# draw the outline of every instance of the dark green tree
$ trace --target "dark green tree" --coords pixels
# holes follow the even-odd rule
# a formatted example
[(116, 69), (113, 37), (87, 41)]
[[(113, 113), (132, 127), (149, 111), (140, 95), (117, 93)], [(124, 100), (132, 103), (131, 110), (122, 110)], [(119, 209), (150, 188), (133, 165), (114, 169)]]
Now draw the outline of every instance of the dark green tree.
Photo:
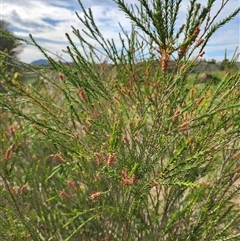
[(15, 37), (13, 33), (9, 30), (9, 23), (3, 20), (0, 20), (0, 51), (6, 51), (7, 55), (8, 53), (8, 58), (7, 58), (11, 63), (13, 58), (17, 58), (17, 57), (20, 53), (22, 50), (22, 42)]
[[(15, 64), (18, 60), (18, 56), (22, 51), (23, 43), (10, 31), (9, 27), (9, 23), (3, 20), (0, 20), (0, 51), (2, 66), (6, 66), (5, 67), (4, 69), (8, 72), (13, 66), (17, 66)], [(3, 86), (3, 85), (0, 81), (0, 93), (5, 93), (7, 92)]]

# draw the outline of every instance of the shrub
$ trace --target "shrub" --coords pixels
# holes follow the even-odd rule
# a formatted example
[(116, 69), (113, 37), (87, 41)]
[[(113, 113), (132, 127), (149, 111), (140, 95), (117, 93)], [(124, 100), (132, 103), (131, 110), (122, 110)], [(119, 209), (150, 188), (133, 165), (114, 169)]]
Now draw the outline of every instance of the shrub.
[[(185, 24), (176, 31), (176, 23), (181, 1), (139, 1), (139, 8), (128, 6), (121, 0), (116, 0), (117, 5), (134, 22), (131, 34), (124, 32), (120, 37), (122, 45), (119, 52), (113, 41), (105, 39), (95, 24), (91, 10), (86, 11), (80, 3), (85, 17), (77, 16), (86, 27), (86, 33), (98, 43), (106, 57), (105, 63), (100, 62), (99, 49), (90, 44), (81, 32), (73, 27), (73, 32), (80, 41), (82, 52), (66, 33), (69, 43), (67, 50), (73, 61), (72, 65), (53, 60), (32, 37), (33, 42), (48, 59), (54, 70), (32, 70), (47, 80), (46, 85), (22, 85), (17, 80), (18, 72), (6, 73), (2, 67), (2, 72), (8, 92), (0, 95), (0, 101), (5, 110), (1, 115), (2, 124), (1, 178), (1, 204), (0, 219), (3, 227), (0, 232), (5, 239), (52, 240), (199, 240), (238, 240), (240, 235), (239, 225), (240, 217), (237, 195), (239, 195), (239, 120), (239, 73), (226, 74), (216, 85), (210, 81), (200, 85), (196, 83), (197, 75), (193, 83), (189, 83), (187, 78), (197, 60), (204, 54), (203, 50), (212, 34), (239, 13), (239, 8), (218, 23), (213, 22), (228, 1), (223, 2), (215, 16), (210, 14), (214, 1), (208, 1), (207, 7), (203, 7), (195, 1), (190, 1)], [(169, 72), (167, 64), (177, 52), (176, 66)]]

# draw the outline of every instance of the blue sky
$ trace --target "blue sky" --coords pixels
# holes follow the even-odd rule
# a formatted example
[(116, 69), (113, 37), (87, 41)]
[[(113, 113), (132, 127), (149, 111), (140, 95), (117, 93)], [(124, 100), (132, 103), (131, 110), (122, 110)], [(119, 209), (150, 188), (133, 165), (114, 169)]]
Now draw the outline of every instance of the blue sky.
[[(58, 55), (69, 61), (70, 59), (62, 50), (66, 49), (68, 42), (64, 34), (68, 32), (76, 44), (78, 40), (73, 36), (71, 26), (81, 30), (83, 27), (75, 13), (77, 11), (81, 17), (82, 15), (81, 9), (77, 0), (1, 0), (1, 19), (7, 21), (11, 24), (11, 28), (16, 36), (25, 39), (29, 39), (30, 32), (40, 45)], [(110, 0), (81, 0), (85, 8), (91, 7), (96, 24), (100, 29), (105, 38), (114, 39), (117, 46), (121, 46), (117, 33), (121, 31), (118, 23), (120, 22), (123, 27), (126, 31), (131, 31), (131, 26), (130, 22), (118, 8), (114, 1)], [(224, 52), (227, 48), (228, 58), (231, 58), (236, 47), (240, 45), (240, 19), (239, 16), (216, 32), (205, 49), (206, 55), (203, 57), (208, 60), (213, 58), (220, 61), (224, 58)], [(23, 52), (19, 56), (22, 61), (29, 63), (35, 60), (44, 58), (37, 48), (29, 45), (25, 47)], [(239, 0), (230, 0), (217, 20), (226, 16), (239, 6)], [(189, 0), (182, 0), (181, 9), (178, 20), (179, 27), (184, 23)], [(216, 0), (213, 11), (215, 13), (221, 4), (222, 0)], [(139, 2), (136, 0), (124, 0), (129, 4)], [(198, 0), (204, 6), (208, 0)]]

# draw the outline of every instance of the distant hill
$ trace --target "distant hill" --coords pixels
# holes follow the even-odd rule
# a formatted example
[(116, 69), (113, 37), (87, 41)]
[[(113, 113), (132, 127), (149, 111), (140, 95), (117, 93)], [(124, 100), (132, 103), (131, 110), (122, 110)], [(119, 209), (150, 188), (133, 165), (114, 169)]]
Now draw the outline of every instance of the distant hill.
[(45, 66), (49, 65), (48, 60), (46, 59), (38, 59), (40, 60), (36, 60), (30, 63), (33, 65)]
[[(222, 62), (216, 62), (215, 60), (209, 61), (203, 60), (205, 61), (202, 61), (196, 62), (196, 65), (193, 71), (194, 72), (210, 72), (214, 71), (223, 70)], [(30, 63), (33, 65), (40, 66), (49, 66), (49, 63), (47, 59), (38, 59), (40, 60), (36, 60)], [(169, 66), (169, 71), (171, 71), (174, 67), (176, 63), (174, 62), (176, 61), (170, 61)], [(239, 70), (240, 68), (240, 62), (236, 62), (234, 67), (232, 68)], [(156, 62), (157, 66), (159, 62), (157, 60)], [(111, 66), (111, 65), (112, 64), (108, 65)]]

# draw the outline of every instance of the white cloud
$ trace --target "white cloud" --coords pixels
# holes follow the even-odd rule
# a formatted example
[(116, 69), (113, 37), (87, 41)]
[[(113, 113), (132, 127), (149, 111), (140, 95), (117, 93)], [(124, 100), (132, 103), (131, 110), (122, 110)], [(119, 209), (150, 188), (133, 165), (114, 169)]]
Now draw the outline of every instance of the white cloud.
[[(9, 0), (2, 0), (2, 18), (10, 23), (13, 28), (15, 35), (28, 40), (30, 32), (40, 45), (54, 53), (61, 54), (68, 44), (65, 33), (69, 33), (76, 44), (79, 40), (73, 36), (71, 26), (73, 26), (81, 31), (84, 27), (77, 17), (75, 11), (81, 16), (83, 16), (82, 12), (77, 0), (57, 0), (53, 1), (45, 0), (38, 1), (34, 0), (11, 0), (11, 4)], [(83, 0), (82, 2), (84, 7), (91, 7), (96, 24), (101, 31), (104, 38), (110, 39), (112, 38), (116, 41), (116, 45), (120, 47), (120, 42), (118, 34), (120, 30), (119, 21), (125, 30), (130, 31), (131, 27), (130, 21), (112, 0)], [(226, 48), (230, 51), (227, 53), (231, 54), (239, 44), (239, 15), (238, 18), (232, 21), (222, 28), (213, 36), (205, 50), (206, 54), (205, 58), (209, 59), (214, 58), (219, 58)], [(32, 46), (27, 46), (19, 58), (28, 63), (44, 57), (37, 48)], [(221, 14), (221, 18), (232, 12), (239, 4), (238, 0), (230, 0)], [(185, 20), (187, 10), (188, 0), (183, 0), (181, 6), (178, 22), (179, 26), (183, 24)], [(222, 1), (217, 0), (214, 6), (213, 12), (216, 12)], [(137, 4), (138, 0), (127, 0), (127, 4)], [(201, 4), (206, 6), (207, 0), (198, 0)], [(87, 41), (94, 44), (94, 41), (87, 37)], [(63, 57), (70, 61), (69, 57), (63, 53)]]

